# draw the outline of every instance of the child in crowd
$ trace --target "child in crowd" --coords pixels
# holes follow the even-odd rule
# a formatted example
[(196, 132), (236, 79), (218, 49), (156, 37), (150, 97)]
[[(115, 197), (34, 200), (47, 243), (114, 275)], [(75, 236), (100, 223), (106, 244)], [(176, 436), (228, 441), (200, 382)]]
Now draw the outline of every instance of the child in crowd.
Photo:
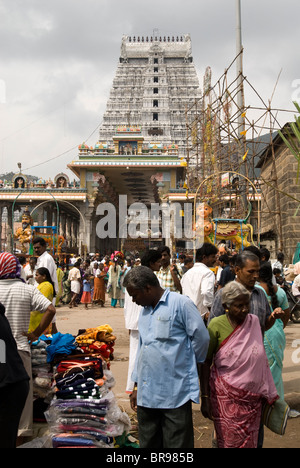
[(88, 304), (91, 304), (92, 301), (91, 296), (91, 290), (90, 275), (85, 275), (83, 282), (83, 291), (81, 299), (81, 303), (84, 304), (85, 304), (85, 309), (88, 309)]
[(273, 275), (274, 273), (275, 279), (277, 284), (282, 285), (284, 283), (284, 279), (281, 274), (281, 270), (278, 268), (274, 268), (273, 271)]

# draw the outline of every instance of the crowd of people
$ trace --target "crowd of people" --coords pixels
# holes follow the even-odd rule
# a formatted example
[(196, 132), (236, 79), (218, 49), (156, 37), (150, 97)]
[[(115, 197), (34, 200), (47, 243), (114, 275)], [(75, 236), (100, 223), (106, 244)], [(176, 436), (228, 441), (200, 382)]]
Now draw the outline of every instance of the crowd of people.
[[(34, 238), (34, 255), (27, 264), (8, 253), (0, 253), (0, 338), (8, 345), (6, 367), (0, 366), (0, 447), (15, 447), (17, 437), (30, 436), (32, 432), (32, 401), (30, 344), (44, 334), (57, 333), (55, 314), (56, 308), (63, 304), (73, 308), (83, 303), (86, 310), (91, 303), (103, 308), (106, 304), (106, 294), (110, 299), (110, 306), (124, 308), (125, 326), (129, 331), (130, 343), (128, 374), (126, 391), (130, 396), (131, 406), (138, 414), (140, 447), (145, 448), (192, 448), (194, 444), (192, 403), (201, 403), (202, 415), (213, 420), (215, 429), (213, 444), (219, 447), (263, 447), (263, 436), (262, 408), (264, 401), (271, 405), (278, 399), (284, 400), (282, 371), (285, 343), (284, 329), (289, 321), (289, 306), (286, 295), (281, 285), (283, 277), (277, 265), (272, 269), (268, 250), (252, 247), (231, 256), (224, 245), (218, 247), (206, 243), (196, 251), (195, 262), (192, 257), (181, 255), (172, 258), (170, 249), (165, 246), (158, 250), (149, 250), (141, 257), (124, 257), (119, 251), (105, 256), (95, 254), (83, 259), (73, 257), (69, 265), (57, 264), (48, 252), (43, 238)], [(15, 405), (17, 391), (19, 405)]]
[[(47, 245), (43, 237), (35, 237), (33, 241), (34, 255), (27, 262), (25, 257), (18, 257), (6, 252), (0, 254), (0, 345), (2, 352), (2, 342), (5, 346), (4, 356), (0, 354), (0, 448), (14, 448), (33, 435), (33, 400), (31, 343), (35, 343), (41, 335), (56, 334), (58, 330), (56, 324), (56, 307), (67, 304), (70, 308), (77, 307), (81, 302), (87, 310), (89, 303), (102, 307), (106, 304), (106, 293), (109, 293), (112, 307), (116, 307), (118, 300), (121, 307), (124, 306), (125, 289), (122, 284), (126, 271), (131, 268), (131, 260), (125, 262), (121, 254), (116, 252), (109, 256), (102, 257), (98, 254), (83, 259), (72, 257), (70, 263), (57, 263), (47, 251)], [(135, 264), (140, 264), (136, 259)]]
[[(196, 253), (195, 263), (183, 271), (185, 259), (172, 260), (168, 246), (157, 252), (151, 250), (141, 262), (142, 266), (132, 269), (125, 277), (124, 283), (128, 295), (125, 299), (125, 313), (130, 331), (130, 357), (127, 390), (130, 394), (131, 406), (138, 412), (140, 447), (151, 448), (190, 448), (194, 447), (193, 428), (191, 416), (191, 402), (201, 403), (202, 414), (213, 421), (215, 428), (212, 445), (221, 448), (259, 448), (263, 446), (264, 434), (263, 408), (266, 404), (272, 409), (278, 399), (284, 402), (282, 371), (285, 342), (284, 329), (289, 319), (289, 306), (285, 292), (277, 282), (269, 258), (269, 251), (252, 247), (233, 255), (210, 244), (204, 244)], [(150, 265), (151, 253), (154, 259)]]
[[(68, 262), (54, 262), (53, 257), (46, 252), (49, 265), (49, 273), (52, 279), (55, 295), (55, 303), (56, 307), (67, 304), (70, 308), (77, 307), (81, 302), (87, 310), (89, 305), (98, 305), (102, 307), (106, 304), (106, 293), (108, 293), (111, 300), (111, 306), (116, 307), (119, 302), (120, 307), (124, 307), (124, 300), (125, 292), (122, 286), (123, 279), (126, 273), (131, 267), (132, 264), (139, 265), (139, 260), (135, 261), (130, 259), (124, 260), (122, 255), (118, 252), (103, 256), (99, 254), (88, 255), (83, 259), (79, 257), (72, 256)], [(26, 283), (36, 285), (37, 281), (36, 275), (40, 261), (39, 251), (34, 247), (36, 256), (29, 258), (27, 264), (25, 258), (22, 257), (18, 259), (23, 267), (22, 272), (22, 278), (26, 280)]]

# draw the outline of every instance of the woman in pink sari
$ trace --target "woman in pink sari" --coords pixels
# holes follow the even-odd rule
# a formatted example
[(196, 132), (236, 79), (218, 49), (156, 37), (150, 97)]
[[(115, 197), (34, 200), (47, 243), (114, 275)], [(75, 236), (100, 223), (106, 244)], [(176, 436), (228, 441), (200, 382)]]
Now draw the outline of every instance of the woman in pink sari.
[(201, 409), (204, 416), (213, 419), (219, 448), (256, 448), (261, 419), (262, 405), (265, 400), (272, 405), (278, 398), (276, 389), (269, 366), (264, 346), (259, 320), (255, 315), (249, 314), (249, 307), (250, 293), (240, 283), (232, 282), (226, 285), (222, 292), (222, 301), (227, 314), (213, 319), (208, 326), (211, 340), (206, 362), (203, 366), (201, 376), (202, 405)]

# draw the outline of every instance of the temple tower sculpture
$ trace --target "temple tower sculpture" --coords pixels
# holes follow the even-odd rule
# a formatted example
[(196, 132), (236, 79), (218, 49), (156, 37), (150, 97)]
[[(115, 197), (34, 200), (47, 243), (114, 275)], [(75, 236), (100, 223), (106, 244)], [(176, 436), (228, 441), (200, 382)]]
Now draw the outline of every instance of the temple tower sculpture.
[(173, 144), (177, 145), (180, 156), (186, 156), (186, 111), (201, 95), (197, 74), (192, 56), (191, 38), (189, 34), (178, 36), (157, 36), (153, 37), (123, 36), (119, 62), (113, 82), (100, 130), (100, 140), (109, 141), (115, 133), (115, 128), (122, 124), (141, 126), (144, 143), (156, 141), (165, 146)]

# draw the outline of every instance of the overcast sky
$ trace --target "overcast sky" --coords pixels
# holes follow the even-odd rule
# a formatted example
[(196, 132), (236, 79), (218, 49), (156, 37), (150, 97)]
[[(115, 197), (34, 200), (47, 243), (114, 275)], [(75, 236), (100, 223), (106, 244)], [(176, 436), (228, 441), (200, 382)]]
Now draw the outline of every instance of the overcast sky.
[[(91, 147), (98, 141), (98, 132), (119, 58), (122, 35), (150, 36), (156, 28), (161, 35), (178, 35), (187, 33), (191, 35), (193, 56), (201, 87), (206, 66), (211, 66), (213, 76), (212, 83), (216, 82), (236, 56), (236, 0), (230, 0), (50, 0), (0, 0), (0, 173), (18, 170), (17, 163), (21, 162), (25, 173), (52, 179), (59, 172), (65, 172), (73, 179), (72, 173), (65, 166), (77, 156), (77, 146), (85, 140)], [(280, 77), (272, 102), (273, 108), (294, 110), (292, 101), (300, 98), (299, 34), (300, 0), (242, 0), (242, 29), (244, 52), (244, 74), (266, 102), (271, 98), (279, 73)], [(293, 119), (293, 113), (278, 113), (281, 124)], [(253, 96), (246, 94), (246, 105), (256, 105), (249, 101)]]

